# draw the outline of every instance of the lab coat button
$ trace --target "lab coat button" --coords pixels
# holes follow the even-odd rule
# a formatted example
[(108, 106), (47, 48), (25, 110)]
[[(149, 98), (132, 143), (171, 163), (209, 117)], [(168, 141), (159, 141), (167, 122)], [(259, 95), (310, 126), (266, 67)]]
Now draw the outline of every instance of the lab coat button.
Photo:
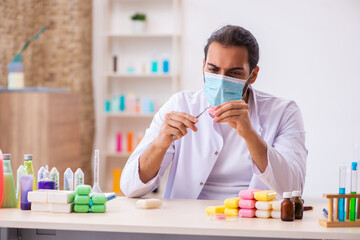
[(259, 128), (259, 132), (261, 133), (262, 132), (262, 128)]
[(215, 153), (215, 155), (218, 155), (219, 154), (217, 150)]
[(200, 186), (203, 186), (205, 184), (202, 182), (200, 182)]

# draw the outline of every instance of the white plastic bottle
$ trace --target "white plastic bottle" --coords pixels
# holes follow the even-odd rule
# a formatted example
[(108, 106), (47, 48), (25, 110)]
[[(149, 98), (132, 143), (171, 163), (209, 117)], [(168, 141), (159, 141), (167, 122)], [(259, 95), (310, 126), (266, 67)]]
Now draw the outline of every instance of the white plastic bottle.
[(74, 189), (76, 189), (76, 187), (80, 185), (84, 185), (84, 175), (83, 171), (79, 168), (78, 168), (75, 173), (75, 176)]
[(64, 190), (73, 191), (74, 191), (74, 175), (71, 169), (69, 168), (68, 167), (64, 173)]

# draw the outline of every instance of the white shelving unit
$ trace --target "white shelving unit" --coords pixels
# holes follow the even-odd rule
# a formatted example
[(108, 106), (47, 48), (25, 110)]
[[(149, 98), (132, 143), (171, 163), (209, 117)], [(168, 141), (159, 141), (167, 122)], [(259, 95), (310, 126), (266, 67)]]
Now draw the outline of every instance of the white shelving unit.
[[(93, 7), (99, 9), (93, 12), (94, 29), (93, 34), (94, 39), (93, 48), (93, 65), (94, 85), (96, 101), (96, 114), (97, 118), (95, 147), (99, 147), (101, 155), (101, 187), (107, 191), (111, 191), (112, 168), (122, 168), (130, 156), (130, 152), (116, 152), (116, 132), (123, 132), (123, 141), (125, 140), (127, 131), (132, 131), (136, 142), (138, 132), (144, 133), (149, 126), (155, 113), (151, 113), (105, 112), (105, 101), (115, 96), (132, 92), (139, 97), (146, 97), (156, 101), (161, 105), (174, 93), (178, 90), (181, 34), (180, 29), (181, 15), (180, 0), (93, 0)], [(145, 13), (147, 18), (147, 29), (142, 33), (133, 33), (131, 26), (131, 15), (138, 12)], [(162, 60), (165, 57), (170, 60), (170, 70), (167, 74), (162, 72)], [(158, 59), (158, 72), (152, 74), (150, 62), (154, 59)], [(117, 71), (113, 72), (113, 58), (116, 54), (117, 58)], [(131, 65), (135, 73), (128, 73), (127, 69)]]

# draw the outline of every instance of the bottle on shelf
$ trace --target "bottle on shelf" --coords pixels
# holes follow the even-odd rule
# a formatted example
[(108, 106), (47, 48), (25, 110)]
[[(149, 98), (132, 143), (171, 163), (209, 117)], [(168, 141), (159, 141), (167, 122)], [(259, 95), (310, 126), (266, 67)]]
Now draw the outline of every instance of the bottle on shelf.
[(1, 205), (1, 208), (16, 208), (16, 197), (14, 180), (11, 165), (11, 154), (4, 154), (3, 157), (3, 197)]
[(121, 153), (122, 151), (122, 134), (120, 131), (118, 134), (117, 132), (116, 139), (116, 152)]
[(164, 74), (169, 74), (170, 71), (169, 67), (170, 69), (170, 57), (169, 59), (168, 54), (165, 53), (163, 57), (162, 64), (162, 69)]
[(135, 113), (136, 111), (136, 99), (133, 92), (129, 92), (129, 94), (127, 96), (126, 101), (126, 105), (125, 110), (126, 108), (126, 112), (131, 113)]
[(114, 194), (121, 194), (120, 184), (121, 174), (122, 170), (118, 168), (114, 168), (116, 169), (113, 169), (113, 187), (112, 191), (116, 193)]
[(156, 74), (158, 73), (158, 58), (156, 54), (155, 53), (152, 57), (151, 62), (151, 73)]

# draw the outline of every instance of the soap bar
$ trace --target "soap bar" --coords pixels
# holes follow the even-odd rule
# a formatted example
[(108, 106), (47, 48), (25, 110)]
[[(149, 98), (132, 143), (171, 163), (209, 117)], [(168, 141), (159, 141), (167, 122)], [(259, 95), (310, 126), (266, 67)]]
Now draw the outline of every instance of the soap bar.
[(206, 208), (206, 214), (209, 215), (220, 214), (224, 214), (225, 208), (227, 207), (223, 206), (219, 205), (220, 206), (210, 206)]
[(50, 211), (50, 204), (46, 203), (44, 203), (32, 202), (31, 205), (31, 211), (43, 212), (47, 212)]
[(60, 203), (53, 203), (51, 204), (50, 205), (50, 211), (54, 213), (71, 213), (73, 211), (74, 207), (74, 203), (66, 203), (68, 204)]
[(51, 203), (64, 203), (64, 204), (73, 202), (75, 197), (75, 195), (74, 191), (60, 191), (57, 190), (53, 191), (49, 191), (48, 194), (48, 202)]
[(255, 206), (256, 200), (252, 200), (245, 199), (241, 200), (239, 202), (239, 207), (242, 208), (250, 209), (255, 208)]
[(92, 205), (91, 208), (91, 212), (96, 213), (102, 213), (106, 212), (106, 206), (103, 204), (99, 205)]
[(32, 191), (28, 192), (28, 201), (32, 203), (34, 202), (41, 203), (47, 203), (48, 201), (48, 191), (50, 190), (38, 190), (36, 191)]
[(257, 218), (270, 218), (271, 214), (271, 210), (256, 210), (255, 215)]
[(216, 213), (218, 214), (214, 214), (214, 217), (219, 220), (221, 220), (226, 219), (226, 215), (224, 214)]
[(234, 197), (236, 198), (230, 198), (225, 200), (224, 203), (225, 207), (230, 208), (238, 208), (239, 206), (239, 201), (242, 199), (238, 197)]
[(256, 209), (261, 210), (271, 210), (272, 208), (272, 206), (273, 202), (271, 201), (257, 201), (255, 205)]
[(280, 219), (281, 217), (281, 211), (276, 211), (272, 210), (271, 213), (271, 217), (273, 218)]
[(281, 202), (283, 201), (274, 201), (272, 204), (272, 209), (276, 211), (281, 211)]
[(239, 215), (244, 218), (252, 218), (256, 215), (255, 214), (256, 209), (240, 209), (239, 211)]
[(141, 199), (136, 202), (136, 206), (139, 208), (148, 209), (158, 208), (162, 205), (162, 201), (159, 199)]
[(254, 193), (254, 198), (259, 201), (270, 201), (275, 199), (276, 197), (276, 192), (271, 190), (262, 190), (264, 191), (259, 191)]
[(89, 212), (89, 205), (81, 205), (75, 204), (74, 207), (74, 211), (78, 213), (85, 213)]
[(239, 193), (239, 197), (243, 199), (247, 199), (250, 200), (254, 199), (254, 193), (258, 191), (262, 191), (258, 189), (248, 189), (246, 190), (241, 190)]
[(86, 204), (88, 205), (90, 201), (90, 197), (88, 195), (84, 196), (86, 195), (76, 195), (75, 198), (75, 204), (81, 204), (85, 205)]
[(91, 198), (91, 199), (94, 205), (95, 204), (105, 204), (107, 201), (107, 197), (103, 194), (94, 194)]
[(234, 217), (239, 215), (239, 209), (237, 208), (225, 208), (224, 214), (227, 216)]
[(215, 107), (210, 107), (208, 111), (209, 115), (213, 118), (214, 118), (216, 110), (215, 111)]
[(89, 185), (80, 185), (76, 187), (75, 193), (79, 195), (89, 195), (91, 191), (91, 186)]

